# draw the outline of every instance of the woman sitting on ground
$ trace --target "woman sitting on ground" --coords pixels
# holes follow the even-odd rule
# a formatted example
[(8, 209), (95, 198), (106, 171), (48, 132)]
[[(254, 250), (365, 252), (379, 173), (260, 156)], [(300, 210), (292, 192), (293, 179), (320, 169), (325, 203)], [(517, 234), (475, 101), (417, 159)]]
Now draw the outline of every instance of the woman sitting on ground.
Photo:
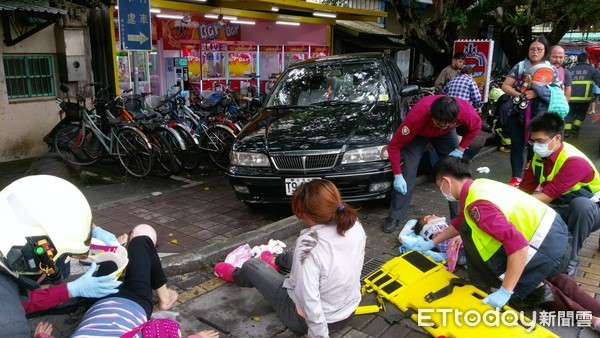
[[(360, 286), (360, 275), (364, 259), (366, 235), (357, 217), (357, 211), (342, 201), (338, 190), (332, 182), (325, 180), (314, 180), (300, 186), (293, 195), (292, 208), (295, 215), (306, 224), (307, 228), (302, 230), (293, 250), (274, 257), (268, 252), (262, 254), (260, 259), (249, 259), (239, 269), (228, 263), (218, 263), (215, 267), (215, 273), (221, 278), (243, 287), (255, 287), (265, 298), (275, 310), (281, 321), (294, 332), (312, 337), (328, 337), (332, 331), (339, 330), (347, 325), (361, 299)], [(289, 276), (283, 277), (278, 270), (291, 269)]]

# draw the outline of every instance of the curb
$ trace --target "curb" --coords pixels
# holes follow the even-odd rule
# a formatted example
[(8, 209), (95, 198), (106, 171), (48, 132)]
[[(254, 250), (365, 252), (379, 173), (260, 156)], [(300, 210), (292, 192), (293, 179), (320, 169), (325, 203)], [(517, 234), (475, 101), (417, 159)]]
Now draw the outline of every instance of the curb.
[[(230, 252), (242, 244), (247, 243), (251, 246), (258, 245), (266, 243), (270, 239), (283, 239), (299, 233), (303, 226), (294, 215), (286, 218), (266, 225), (259, 228), (237, 236), (228, 239), (222, 242), (214, 243), (199, 249), (183, 253), (163, 257), (161, 260), (165, 274), (170, 277), (196, 271), (207, 265), (222, 259)], [(472, 159), (473, 161), (490, 154), (497, 149), (494, 145), (482, 148)], [(415, 184), (419, 185), (431, 180), (430, 175), (421, 175), (416, 178)]]
[(295, 216), (291, 216), (266, 225), (259, 228), (237, 236), (228, 239), (222, 242), (213, 243), (200, 249), (179, 254), (172, 255), (162, 258), (161, 260), (165, 274), (169, 277), (199, 270), (204, 266), (222, 259), (230, 252), (242, 244), (247, 243), (251, 246), (267, 243), (269, 239), (283, 239), (299, 233), (302, 228), (301, 224)]

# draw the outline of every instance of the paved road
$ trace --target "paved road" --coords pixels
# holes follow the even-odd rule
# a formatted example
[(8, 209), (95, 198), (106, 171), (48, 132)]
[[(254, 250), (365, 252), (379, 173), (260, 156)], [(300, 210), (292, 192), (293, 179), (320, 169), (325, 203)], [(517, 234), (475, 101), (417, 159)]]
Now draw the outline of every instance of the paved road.
[[(92, 199), (97, 223), (115, 232), (124, 231), (141, 221), (165, 228), (160, 233), (160, 251), (165, 252), (186, 252), (210, 243), (227, 242), (240, 244), (248, 240), (242, 236), (247, 230), (259, 228), (258, 221), (267, 223), (289, 215), (289, 210), (284, 212), (272, 207), (261, 212), (253, 211), (234, 199), (232, 192), (221, 175), (207, 168), (185, 178), (202, 184), (183, 187), (191, 182), (172, 182), (157, 184), (154, 179), (126, 181), (110, 184), (86, 185), (82, 190)], [(212, 327), (219, 329), (223, 332), (222, 336), (241, 337), (296, 337), (284, 328), (267, 305), (255, 290), (238, 288), (214, 278), (211, 271), (213, 260), (204, 260), (194, 271), (172, 277), (168, 284), (179, 292), (180, 297), (175, 310), (180, 312), (180, 318), (187, 332)], [(361, 220), (368, 234), (367, 261), (372, 267), (396, 255), (398, 243), (397, 234), (384, 234), (379, 230), (387, 212), (387, 201), (359, 203)], [(386, 321), (395, 310), (393, 306), (388, 305), (388, 311), (375, 315), (357, 316), (347, 328), (333, 337), (426, 337), (427, 335), (411, 321), (405, 319), (393, 325)], [(582, 266), (577, 278), (587, 292), (600, 300), (600, 270), (598, 246), (598, 235), (594, 234), (586, 244), (581, 254)], [(437, 187), (431, 181), (418, 185), (408, 217), (416, 217), (430, 213), (447, 215), (447, 206)], [(492, 170), (488, 175), (477, 175), (508, 182), (510, 174), (508, 155), (493, 151), (489, 155), (478, 158), (474, 163), (476, 167), (487, 166)], [(571, 142), (586, 152), (598, 166), (598, 133), (600, 127), (586, 124), (580, 138)], [(54, 323), (57, 329), (57, 337), (68, 336), (81, 316), (79, 312), (68, 315), (43, 317)], [(591, 330), (568, 327), (553, 326), (552, 330), (562, 337), (592, 337), (597, 336)], [(285, 237), (285, 242), (291, 245), (296, 237)], [(151, 196), (154, 191), (161, 191), (161, 195)], [(30, 324), (34, 325), (39, 319), (33, 319)], [(294, 223), (293, 219), (287, 219), (288, 224)], [(208, 235), (206, 239), (198, 239), (203, 235)], [(229, 229), (231, 224), (238, 228)]]

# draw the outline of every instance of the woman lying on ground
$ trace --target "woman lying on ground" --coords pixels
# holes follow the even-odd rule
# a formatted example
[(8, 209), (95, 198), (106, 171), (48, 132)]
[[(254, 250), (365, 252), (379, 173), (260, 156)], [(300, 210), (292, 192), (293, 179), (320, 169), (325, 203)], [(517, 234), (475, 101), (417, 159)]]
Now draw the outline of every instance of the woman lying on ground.
[[(228, 263), (218, 263), (215, 267), (215, 273), (221, 278), (243, 287), (255, 287), (265, 298), (275, 310), (281, 321), (294, 332), (311, 337), (328, 337), (332, 331), (346, 327), (361, 299), (360, 286), (360, 275), (364, 259), (366, 235), (361, 224), (357, 218), (357, 212), (342, 201), (338, 190), (332, 182), (325, 180), (314, 180), (300, 186), (293, 195), (292, 208), (295, 215), (306, 224), (306, 229), (302, 230), (293, 250), (274, 257), (268, 252), (262, 254), (260, 259), (249, 259), (239, 269)], [(291, 271), (288, 277), (279, 274), (279, 269)]]
[[(178, 298), (178, 294), (173, 290), (167, 289), (166, 280), (156, 248), (156, 242), (157, 236), (155, 231), (150, 225), (142, 224), (137, 226), (131, 231), (130, 238), (127, 248), (129, 261), (123, 282), (117, 293), (100, 299), (93, 299), (93, 304), (87, 311), (72, 337), (140, 337), (137, 333), (142, 333), (141, 337), (147, 337), (153, 305), (153, 290), (155, 290), (159, 299), (158, 310), (169, 310)], [(172, 321), (154, 324), (164, 331), (173, 335), (168, 337), (175, 337), (180, 325)], [(43, 322), (38, 325), (34, 338), (46, 338), (51, 337), (52, 326)], [(210, 330), (199, 332), (189, 338), (215, 338), (220, 335), (217, 331)], [(105, 271), (110, 275), (110, 271)]]

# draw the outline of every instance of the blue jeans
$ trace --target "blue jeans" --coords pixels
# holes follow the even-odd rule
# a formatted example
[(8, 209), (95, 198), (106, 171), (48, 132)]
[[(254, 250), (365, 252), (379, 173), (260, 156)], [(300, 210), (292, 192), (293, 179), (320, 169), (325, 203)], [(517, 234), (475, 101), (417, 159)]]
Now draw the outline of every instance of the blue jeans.
[[(427, 145), (431, 143), (436, 152), (439, 157), (445, 157), (452, 151), (458, 147), (458, 137), (454, 128), (446, 134), (435, 137), (429, 137), (417, 136), (403, 147), (401, 155), (402, 157), (401, 167), (403, 176), (407, 184), (407, 195), (402, 195), (393, 188), (389, 214), (390, 218), (401, 221), (404, 219), (409, 208), (413, 193), (419, 164)], [(456, 217), (458, 213), (458, 203), (454, 202), (449, 202), (450, 218)]]

